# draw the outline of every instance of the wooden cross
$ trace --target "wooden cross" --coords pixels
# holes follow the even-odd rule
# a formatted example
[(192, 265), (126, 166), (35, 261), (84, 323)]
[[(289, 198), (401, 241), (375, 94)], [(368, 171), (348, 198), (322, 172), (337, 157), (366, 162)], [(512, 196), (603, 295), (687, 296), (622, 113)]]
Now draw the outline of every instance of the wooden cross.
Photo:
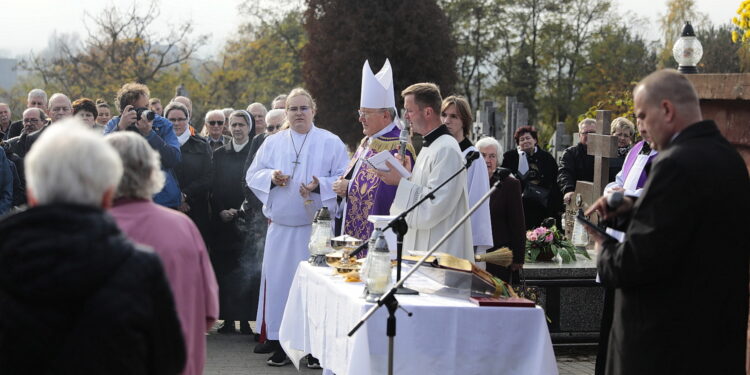
[(610, 135), (611, 131), (611, 111), (601, 110), (596, 111), (596, 133), (588, 134), (587, 147), (587, 153), (594, 156), (594, 175), (593, 182), (583, 181), (577, 181), (574, 195), (566, 207), (565, 231), (568, 238), (572, 238), (573, 226), (578, 209), (583, 209), (584, 211), (603, 194), (605, 188), (609, 180), (609, 158), (618, 158), (618, 142), (617, 137)]

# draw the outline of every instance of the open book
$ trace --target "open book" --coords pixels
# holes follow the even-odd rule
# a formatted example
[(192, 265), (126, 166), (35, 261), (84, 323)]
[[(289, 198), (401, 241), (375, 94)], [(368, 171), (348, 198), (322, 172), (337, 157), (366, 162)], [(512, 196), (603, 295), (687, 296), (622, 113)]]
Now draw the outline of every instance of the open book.
[(365, 160), (374, 168), (381, 171), (386, 171), (390, 170), (390, 166), (385, 162), (387, 161), (400, 173), (402, 177), (407, 178), (411, 177), (411, 173), (404, 168), (401, 164), (387, 149)]

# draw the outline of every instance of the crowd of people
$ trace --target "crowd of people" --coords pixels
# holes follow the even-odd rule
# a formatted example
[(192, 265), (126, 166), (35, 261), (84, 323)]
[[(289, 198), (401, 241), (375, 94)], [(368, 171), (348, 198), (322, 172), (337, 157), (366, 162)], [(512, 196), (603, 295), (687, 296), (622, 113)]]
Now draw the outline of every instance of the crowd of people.
[[(205, 360), (205, 333), (220, 319), (219, 333), (255, 334), (255, 353), (271, 354), (266, 363), (274, 367), (291, 363), (278, 339), (288, 292), (299, 262), (306, 259), (314, 214), (324, 206), (335, 216), (334, 232), (367, 240), (373, 231), (368, 215), (398, 215), (427, 193), (433, 196), (408, 214), (404, 250), (429, 250), (499, 180), (503, 183), (438, 250), (475, 262), (475, 255), (508, 246), (514, 254), (510, 267), (485, 266), (494, 275), (512, 283), (524, 263), (526, 232), (551, 217), (558, 220), (579, 181), (593, 181), (593, 156), (587, 152), (588, 135), (596, 132), (596, 121), (586, 118), (578, 124), (579, 142), (566, 150), (559, 162), (539, 143), (539, 134), (533, 126), (518, 127), (514, 135), (516, 149), (506, 150), (491, 136), (471, 143), (472, 111), (465, 97), (453, 95), (443, 98), (437, 85), (417, 82), (402, 91), (404, 122), (398, 118), (390, 61), (376, 75), (365, 61), (358, 118), (364, 137), (352, 154), (337, 135), (315, 125), (316, 101), (303, 87), (273, 99), (270, 112), (262, 103), (251, 103), (246, 110), (222, 109), (208, 110), (201, 125), (193, 116), (193, 103), (184, 95), (173, 98), (163, 106), (143, 84), (124, 83), (113, 102), (117, 117), (105, 101), (82, 98), (73, 101), (59, 92), (48, 98), (43, 89), (30, 90), (21, 120), (12, 123), (8, 104), (0, 103), (0, 129), (4, 153), (0, 151), (0, 214), (7, 215), (0, 223), (0, 320), (5, 328), (0, 337), (0, 365), (16, 372), (52, 369), (74, 369), (85, 346), (102, 355), (84, 362), (94, 373), (124, 365), (135, 372), (201, 374)], [(632, 198), (643, 194), (655, 157), (670, 140), (648, 128), (639, 113), (638, 130), (643, 140), (634, 144), (637, 129), (626, 117), (613, 120), (610, 131), (618, 139), (618, 157), (611, 161), (609, 192), (622, 191)], [(632, 266), (615, 252), (637, 251), (597, 239), (605, 249), (600, 265), (609, 301), (644, 298), (614, 289), (641, 285), (620, 269)], [(623, 334), (622, 305), (608, 304), (615, 318), (603, 325), (617, 354), (607, 366), (627, 368), (626, 351), (614, 336)], [(404, 175), (395, 168), (378, 169), (368, 159), (385, 150), (410, 173)], [(630, 230), (612, 233), (633, 246), (650, 247)], [(403, 139), (409, 131), (424, 138), (420, 152)], [(644, 208), (635, 218), (661, 229)], [(458, 175), (437, 192), (432, 190), (464, 167)], [(320, 368), (318, 360), (308, 355), (307, 367)]]

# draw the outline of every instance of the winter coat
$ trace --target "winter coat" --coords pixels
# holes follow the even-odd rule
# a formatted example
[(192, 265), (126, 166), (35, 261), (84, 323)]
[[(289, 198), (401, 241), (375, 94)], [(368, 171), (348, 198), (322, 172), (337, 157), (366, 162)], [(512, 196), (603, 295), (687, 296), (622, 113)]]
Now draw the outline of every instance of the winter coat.
[[(155, 203), (168, 207), (175, 208), (179, 206), (181, 202), (181, 191), (173, 170), (181, 161), (180, 145), (174, 132), (172, 123), (157, 114), (152, 124), (153, 131), (145, 138), (153, 149), (159, 152), (161, 158), (162, 170), (164, 171), (166, 179), (163, 189), (153, 197)], [(116, 116), (111, 119), (107, 124), (104, 133), (107, 134), (118, 130), (118, 124), (121, 118)]]
[(185, 347), (172, 295), (160, 261), (156, 254), (135, 247), (120, 231), (111, 217), (97, 208), (77, 205), (55, 204), (35, 207), (0, 220), (0, 373), (5, 375), (20, 374), (177, 374), (183, 369), (185, 362)]

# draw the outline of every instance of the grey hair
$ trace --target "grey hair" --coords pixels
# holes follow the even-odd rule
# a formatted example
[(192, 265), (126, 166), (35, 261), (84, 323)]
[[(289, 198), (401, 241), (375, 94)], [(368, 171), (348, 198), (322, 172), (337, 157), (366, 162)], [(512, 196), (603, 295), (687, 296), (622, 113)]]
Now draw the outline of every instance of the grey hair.
[(178, 110), (182, 112), (186, 117), (189, 123), (190, 117), (190, 116), (188, 108), (183, 104), (179, 102), (171, 102), (164, 108), (163, 113), (165, 118), (166, 118), (169, 112), (173, 110)]
[(204, 118), (204, 122), (207, 122), (209, 117), (213, 115), (221, 115), (226, 121), (226, 116), (223, 110), (218, 109), (214, 109), (207, 112)]
[(583, 126), (591, 124), (592, 125), (596, 126), (596, 120), (591, 118), (586, 118), (579, 122), (578, 126), (579, 132)]
[(497, 140), (493, 137), (484, 137), (475, 143), (475, 147), (479, 150), (482, 148), (490, 146), (495, 147), (497, 155), (497, 161), (499, 166), (502, 162), (502, 159), (504, 152), (503, 148)]
[(273, 108), (275, 103), (280, 101), (284, 101), (287, 99), (287, 95), (285, 94), (279, 94), (281, 95), (277, 95), (272, 101), (271, 106)]
[(121, 179), (123, 172), (122, 162), (113, 147), (103, 140), (103, 136), (87, 127), (78, 118), (68, 118), (43, 132), (25, 158), (26, 178), (29, 191), (40, 205), (56, 203), (78, 204), (102, 208), (103, 198), (107, 191), (116, 189)]
[(246, 112), (252, 112), (253, 109), (260, 108), (265, 113), (263, 114), (267, 114), (268, 110), (267, 109), (263, 104), (258, 102), (254, 102), (249, 105), (246, 110), (248, 111)]
[(385, 112), (387, 112), (390, 116), (392, 122), (396, 117), (397, 113), (395, 109), (391, 107), (387, 108), (384, 108)]
[(268, 112), (265, 117), (266, 124), (269, 124), (271, 119), (279, 117), (283, 119), (285, 119), (286, 114), (284, 109), (273, 109), (269, 111)]
[(235, 111), (233, 108), (229, 107), (225, 108), (224, 107), (221, 111), (223, 112), (225, 119), (225, 121), (230, 117), (231, 113)]
[(47, 98), (48, 99), (47, 95), (45, 91), (41, 89), (36, 88), (29, 91), (27, 98), (27, 100), (32, 98), (35, 97), (42, 97), (44, 102), (46, 103), (48, 102)]
[(123, 175), (116, 192), (116, 197), (143, 199), (151, 199), (153, 195), (161, 190), (165, 182), (165, 175), (161, 169), (159, 153), (153, 150), (143, 136), (134, 132), (122, 131), (108, 134), (105, 138), (110, 145), (114, 148), (119, 155), (123, 166)]

